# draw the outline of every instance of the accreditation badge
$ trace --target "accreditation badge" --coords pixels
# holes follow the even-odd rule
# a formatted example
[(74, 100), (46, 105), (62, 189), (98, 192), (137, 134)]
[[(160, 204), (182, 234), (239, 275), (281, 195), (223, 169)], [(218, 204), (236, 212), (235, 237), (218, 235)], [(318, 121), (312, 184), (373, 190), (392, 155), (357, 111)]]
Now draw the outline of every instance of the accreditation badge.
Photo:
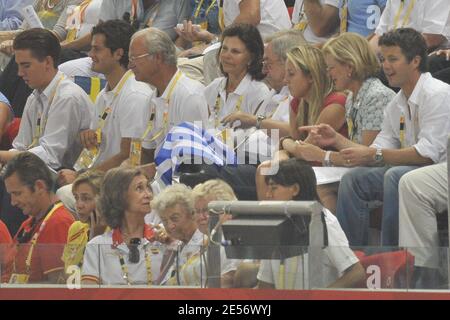
[(9, 284), (27, 284), (29, 279), (29, 275), (27, 274), (17, 274), (15, 273), (11, 275), (9, 282)]
[(231, 128), (226, 128), (221, 131), (221, 138), (223, 143), (233, 150), (235, 146), (234, 143), (234, 130)]
[(308, 24), (308, 22), (304, 20), (300, 22), (294, 26), (294, 29), (298, 30), (303, 31), (305, 30)]
[(131, 168), (132, 167), (136, 167), (141, 165), (142, 145), (142, 139), (137, 138), (133, 138), (131, 141), (130, 150), (129, 160)]
[(93, 163), (95, 162), (98, 157), (99, 153), (97, 147), (90, 149), (84, 148), (81, 153), (76, 162), (73, 168), (77, 171), (82, 170), (86, 170), (92, 167)]

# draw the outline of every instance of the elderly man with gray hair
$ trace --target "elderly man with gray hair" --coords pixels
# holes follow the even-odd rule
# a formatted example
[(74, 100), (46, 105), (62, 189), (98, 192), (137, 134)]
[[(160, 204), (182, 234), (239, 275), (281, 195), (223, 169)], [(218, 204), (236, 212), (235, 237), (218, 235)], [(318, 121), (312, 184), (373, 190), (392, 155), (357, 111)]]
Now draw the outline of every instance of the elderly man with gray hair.
[(147, 28), (134, 34), (131, 41), (129, 53), (129, 67), (134, 73), (137, 80), (147, 83), (156, 89), (152, 98), (151, 111), (149, 131), (143, 138), (143, 154), (142, 163), (151, 163), (162, 145), (165, 137), (171, 128), (184, 122), (201, 122), (204, 126), (208, 118), (208, 109), (206, 101), (203, 95), (204, 86), (200, 83), (185, 76), (177, 67), (176, 48), (167, 34), (157, 28)]

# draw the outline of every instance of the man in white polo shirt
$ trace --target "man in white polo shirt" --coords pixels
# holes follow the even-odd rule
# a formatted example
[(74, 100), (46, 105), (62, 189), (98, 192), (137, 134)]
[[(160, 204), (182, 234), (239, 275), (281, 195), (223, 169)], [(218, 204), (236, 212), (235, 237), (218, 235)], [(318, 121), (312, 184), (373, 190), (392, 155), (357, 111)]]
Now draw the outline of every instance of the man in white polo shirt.
[[(135, 138), (141, 138), (148, 123), (150, 101), (153, 91), (147, 84), (136, 81), (133, 73), (127, 70), (129, 44), (134, 30), (127, 22), (119, 20), (111, 20), (100, 23), (94, 27), (92, 33), (92, 48), (89, 54), (93, 61), (92, 70), (104, 74), (107, 80), (107, 85), (100, 93), (96, 102), (91, 122), (90, 129), (83, 131), (80, 136), (81, 142), (85, 148), (97, 154), (92, 163), (88, 164), (89, 168), (105, 171), (118, 166), (129, 157), (131, 140)], [(58, 190), (57, 194), (69, 208), (73, 209), (74, 202), (71, 192), (71, 184)], [(78, 174), (74, 171), (65, 169), (59, 172), (58, 182), (60, 186), (72, 183)], [(87, 169), (78, 160), (75, 169)], [(67, 197), (73, 200), (67, 203)]]
[(147, 28), (133, 35), (130, 46), (130, 61), (129, 66), (136, 76), (136, 80), (148, 83), (156, 88), (152, 100), (151, 113), (154, 117), (153, 122), (153, 128), (143, 140), (143, 156), (142, 163), (151, 163), (159, 150), (168, 131), (174, 126), (186, 121), (191, 122), (201, 122), (205, 125), (208, 118), (208, 109), (206, 101), (203, 95), (204, 86), (198, 82), (187, 77), (177, 68), (176, 50), (174, 44), (165, 33), (155, 28)]

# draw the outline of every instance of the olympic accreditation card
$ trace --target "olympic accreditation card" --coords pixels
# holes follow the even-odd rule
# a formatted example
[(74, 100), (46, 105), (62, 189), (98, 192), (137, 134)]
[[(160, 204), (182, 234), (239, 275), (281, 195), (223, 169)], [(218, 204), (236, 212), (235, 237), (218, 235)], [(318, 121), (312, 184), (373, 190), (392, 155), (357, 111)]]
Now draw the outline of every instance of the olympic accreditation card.
[(136, 167), (141, 165), (142, 145), (142, 139), (137, 138), (133, 138), (131, 141), (130, 150), (129, 160), (131, 168), (132, 167)]

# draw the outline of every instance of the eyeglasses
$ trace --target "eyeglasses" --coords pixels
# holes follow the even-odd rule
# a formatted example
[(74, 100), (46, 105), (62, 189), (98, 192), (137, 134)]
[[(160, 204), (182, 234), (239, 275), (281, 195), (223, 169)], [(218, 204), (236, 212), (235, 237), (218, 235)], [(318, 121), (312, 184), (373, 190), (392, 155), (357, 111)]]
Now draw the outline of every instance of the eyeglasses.
[(150, 53), (146, 53), (135, 57), (131, 56), (129, 56), (129, 62), (133, 63), (135, 61), (138, 59), (148, 56), (152, 55)]

